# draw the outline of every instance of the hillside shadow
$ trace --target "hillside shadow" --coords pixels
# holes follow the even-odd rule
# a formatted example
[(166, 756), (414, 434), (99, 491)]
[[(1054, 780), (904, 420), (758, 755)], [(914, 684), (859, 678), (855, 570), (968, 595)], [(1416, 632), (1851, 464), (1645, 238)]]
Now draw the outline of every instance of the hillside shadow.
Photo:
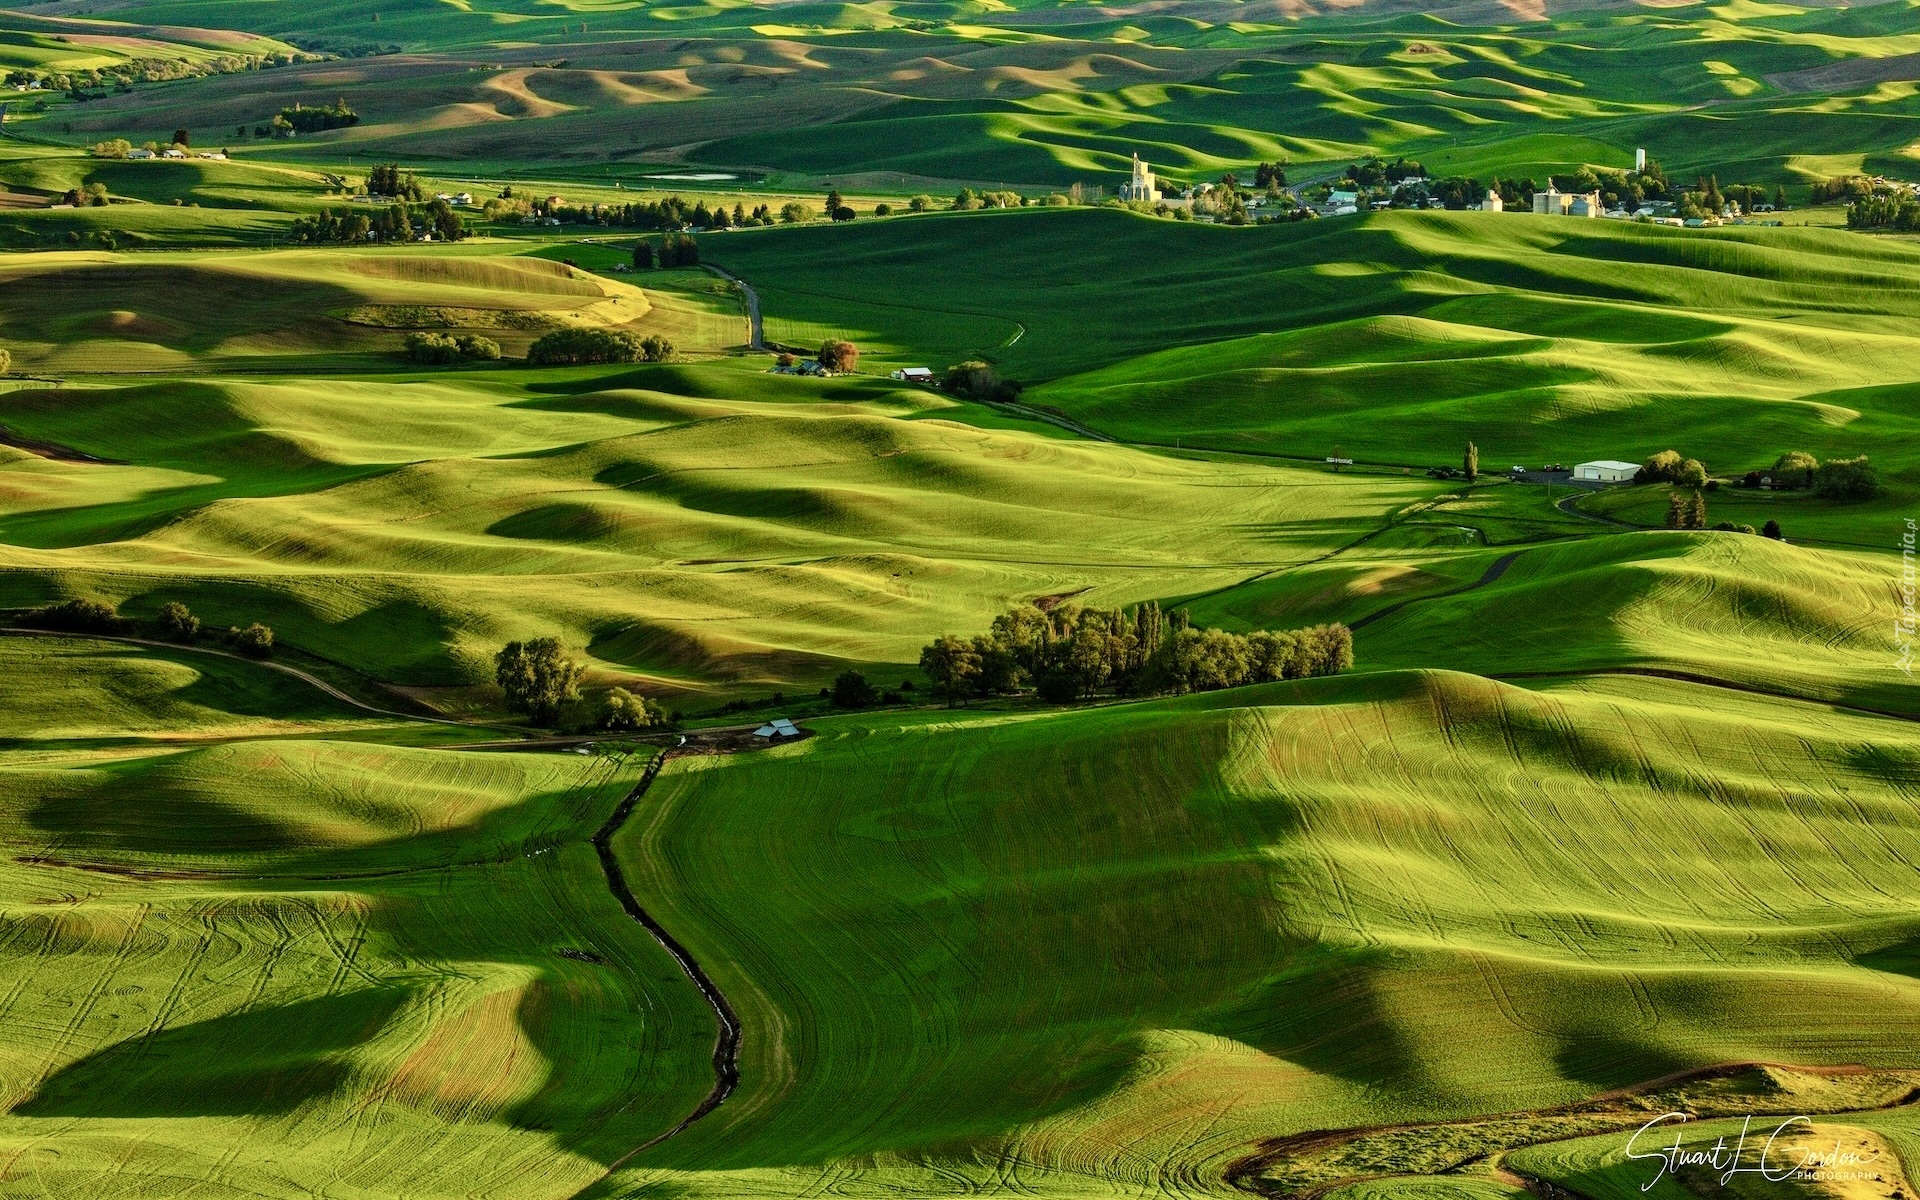
[(82, 1118), (172, 1118), (281, 1115), (337, 1089), (352, 1068), (343, 1053), (373, 1039), (407, 1000), (406, 988), (381, 987), (245, 1011), (156, 1032), (119, 1043), (77, 1061), (52, 1075), (13, 1113), (20, 1116)]

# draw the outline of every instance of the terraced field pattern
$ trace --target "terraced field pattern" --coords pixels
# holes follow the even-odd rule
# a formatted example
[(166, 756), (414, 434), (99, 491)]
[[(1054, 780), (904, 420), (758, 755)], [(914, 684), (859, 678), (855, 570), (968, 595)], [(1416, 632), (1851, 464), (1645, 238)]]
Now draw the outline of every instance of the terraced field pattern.
[[(11, 94), (0, 130), (0, 953), (0, 1196), (109, 1200), (618, 1200), (629, 1197), (1266, 1197), (1313, 1200), (1911, 1200), (1920, 1165), (1920, 694), (1910, 676), (1913, 529), (1920, 516), (1920, 241), (1852, 229), (1809, 188), (1842, 173), (1913, 173), (1920, 5), (1311, 2), (695, 4), (57, 0), (0, 13), (0, 69), (83, 81)], [(1645, 145), (1673, 172), (1786, 189), (1784, 223), (1691, 228), (1510, 213), (1393, 210), (1233, 227), (1093, 203), (948, 208), (960, 187), (1099, 197), (1140, 151), (1176, 186), (1280, 160), (1304, 184), (1374, 154), (1484, 178), (1623, 167)], [(1009, 607), (1129, 609), (1150, 603), (1194, 628), (1244, 634), (1340, 623), (1353, 632), (1350, 670), (1183, 694), (942, 696), (929, 642), (984, 634)], [(480, 216), (467, 239), (319, 245), (295, 235), (386, 161), (416, 170), (427, 191), (611, 205), (668, 195), (748, 210), (843, 190), (855, 217), (698, 233), (699, 264), (629, 271), (639, 227)], [(1670, 451), (1702, 463), (1704, 527), (1669, 527), (1695, 490), (1659, 480), (1579, 487), (1546, 467)], [(496, 655), (550, 637), (580, 673), (552, 718), (509, 706)], [(1752, 485), (1790, 454), (1871, 462), (1873, 494)], [(656, 362), (538, 363), (552, 334), (654, 341)], [(284, 107), (343, 99), (357, 122), (288, 139), (251, 133)], [(228, 157), (130, 161), (88, 147), (179, 131)], [(838, 338), (859, 346), (857, 369), (818, 378), (775, 368)], [(892, 377), (972, 361), (1013, 387), (974, 392)], [(419, 334), (487, 339), (498, 357), (422, 362)], [(656, 702), (671, 724), (609, 729), (617, 688)]]

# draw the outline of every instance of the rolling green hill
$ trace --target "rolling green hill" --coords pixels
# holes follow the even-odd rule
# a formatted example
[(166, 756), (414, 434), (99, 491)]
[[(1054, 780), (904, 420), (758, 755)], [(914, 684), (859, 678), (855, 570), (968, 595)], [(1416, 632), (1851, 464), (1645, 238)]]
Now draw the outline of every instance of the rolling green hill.
[(740, 1098), (630, 1171), (626, 1181), (709, 1195), (795, 1195), (831, 1176), (842, 1186), (1005, 1189), (1009, 1166), (1043, 1195), (1135, 1193), (1165, 1179), (1200, 1194), (1253, 1139), (1310, 1129), (1552, 1105), (1689, 1067), (1746, 1059), (1918, 1066), (1904, 1036), (1920, 994), (1873, 956), (1910, 938), (1912, 725), (1809, 705), (1716, 697), (1709, 707), (1686, 685), (1539, 692), (1446, 673), (1392, 673), (1060, 716), (888, 717), (831, 724), (800, 747), (663, 775), (659, 815), (620, 843), (644, 897), (713, 962), (750, 1027), (783, 1032), (749, 1043)]
[[(1254, 451), (1312, 460), (1331, 455), (1418, 466), (1457, 465), (1462, 446), (1475, 440), (1489, 469), (1603, 458), (1635, 461), (1672, 447), (1736, 478), (1797, 447), (1824, 458), (1870, 454), (1882, 469), (1888, 495), (1870, 505), (1761, 507), (1722, 492), (1738, 521), (1777, 515), (1796, 532), (1876, 547), (1888, 546), (1919, 485), (1911, 420), (1920, 314), (1907, 300), (1920, 257), (1911, 243), (1838, 231), (1747, 227), (1705, 231), (1505, 214), (1386, 213), (1266, 228), (1196, 226), (1119, 213), (1065, 209), (940, 216), (828, 229), (779, 229), (729, 235), (712, 254), (760, 287), (769, 331), (835, 332), (874, 347), (886, 361), (945, 363), (980, 355), (1032, 386), (1023, 398), (1130, 442)], [(903, 278), (938, 278), (936, 292), (902, 288)], [(1050, 263), (1047, 272), (1007, 271), (1007, 263)], [(1636, 515), (1657, 525), (1663, 498)]]
[[(1910, 1200), (1920, 1167), (1920, 694), (1899, 664), (1903, 539), (1920, 496), (1920, 242), (1833, 224), (1684, 229), (1515, 214), (1398, 212), (1236, 228), (1081, 203), (878, 217), (875, 204), (990, 185), (1100, 197), (1139, 150), (1175, 186), (1282, 160), (1297, 185), (1375, 153), (1483, 177), (1623, 165), (1645, 146), (1678, 177), (1806, 186), (1854, 170), (1912, 173), (1920, 0), (1822, 9), (1775, 3), (1453, 2), (793, 3), (61, 0), (0, 16), (0, 68), (48, 82), (0, 103), (0, 247), (0, 308), (0, 1126), (0, 1197), (409, 1200), (800, 1196), (1364, 1200)], [(1151, 602), (1192, 625), (1240, 633), (1346, 623), (1356, 660), (1338, 675), (1177, 696), (1050, 702), (1038, 688), (942, 706), (921, 648), (982, 633), (1006, 609)], [(1664, 1111), (1710, 1141), (1743, 1115), (1809, 1114), (1790, 1147), (1851, 1146), (1880, 1164), (1874, 1180), (1647, 1179), (1625, 1138)], [(295, 218), (344, 203), (379, 162), (419, 170), (425, 188), (536, 202), (456, 243), (288, 247)], [(636, 228), (576, 219), (583, 207), (685, 196), (772, 207), (842, 189), (857, 217), (698, 234), (702, 267), (626, 272)], [(1666, 527), (1668, 486), (1542, 487), (1507, 470), (1673, 450), (1705, 461), (1707, 522), (1781, 523), (1786, 537)], [(552, 722), (509, 711), (493, 667), (504, 643), (550, 636), (582, 668)], [(1786, 451), (1873, 458), (1880, 491), (1858, 502), (1742, 485)], [(668, 362), (534, 367), (529, 346), (564, 328), (667, 338)], [(803, 378), (749, 345), (752, 297), (775, 350), (858, 342), (859, 372)], [(979, 401), (886, 376), (978, 358), (1024, 388)], [(86, 147), (181, 130), (229, 159), (116, 160)], [(420, 330), (490, 337), (501, 359), (428, 367), (403, 353)], [(358, 122), (288, 139), (254, 135), (283, 106), (344, 99)], [(680, 711), (666, 728), (607, 729), (612, 686)], [(41, 629), (70, 598), (117, 606), (113, 638)], [(170, 601), (204, 622), (194, 646), (153, 640)], [(275, 632), (267, 662), (221, 636), (258, 621)], [(753, 732), (779, 714), (801, 719), (793, 741)], [(852, 670), (886, 697), (854, 713)], [(52, 205), (97, 184), (110, 204)], [(1107, 654), (1088, 622), (1072, 652)]]

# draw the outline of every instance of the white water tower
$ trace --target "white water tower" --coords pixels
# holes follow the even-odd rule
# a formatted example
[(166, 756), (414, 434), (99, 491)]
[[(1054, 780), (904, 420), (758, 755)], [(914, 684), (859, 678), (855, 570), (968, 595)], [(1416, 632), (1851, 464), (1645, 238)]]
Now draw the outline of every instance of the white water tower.
[(1636, 148), (1635, 173), (1644, 173), (1646, 166), (1646, 152), (1644, 148)]

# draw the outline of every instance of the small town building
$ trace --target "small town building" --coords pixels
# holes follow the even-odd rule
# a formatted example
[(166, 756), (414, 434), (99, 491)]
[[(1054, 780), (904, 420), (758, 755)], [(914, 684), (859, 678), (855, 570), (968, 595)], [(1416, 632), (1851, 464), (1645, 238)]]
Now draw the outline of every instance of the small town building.
[(1593, 218), (1601, 216), (1605, 210), (1597, 192), (1572, 197), (1568, 207), (1568, 215), (1577, 218)]
[(130, 150), (127, 155), (127, 159), (138, 160), (150, 160), (157, 157), (155, 152), (143, 148)]
[(1640, 469), (1638, 464), (1614, 460), (1597, 460), (1578, 464), (1573, 470), (1574, 481), (1610, 483), (1630, 482)]
[(183, 159), (187, 157), (185, 152), (177, 148), (168, 148), (162, 152), (162, 157), (168, 159)]
[(1502, 212), (1504, 208), (1504, 202), (1501, 196), (1497, 191), (1489, 190), (1479, 206), (1480, 210), (1486, 212)]

